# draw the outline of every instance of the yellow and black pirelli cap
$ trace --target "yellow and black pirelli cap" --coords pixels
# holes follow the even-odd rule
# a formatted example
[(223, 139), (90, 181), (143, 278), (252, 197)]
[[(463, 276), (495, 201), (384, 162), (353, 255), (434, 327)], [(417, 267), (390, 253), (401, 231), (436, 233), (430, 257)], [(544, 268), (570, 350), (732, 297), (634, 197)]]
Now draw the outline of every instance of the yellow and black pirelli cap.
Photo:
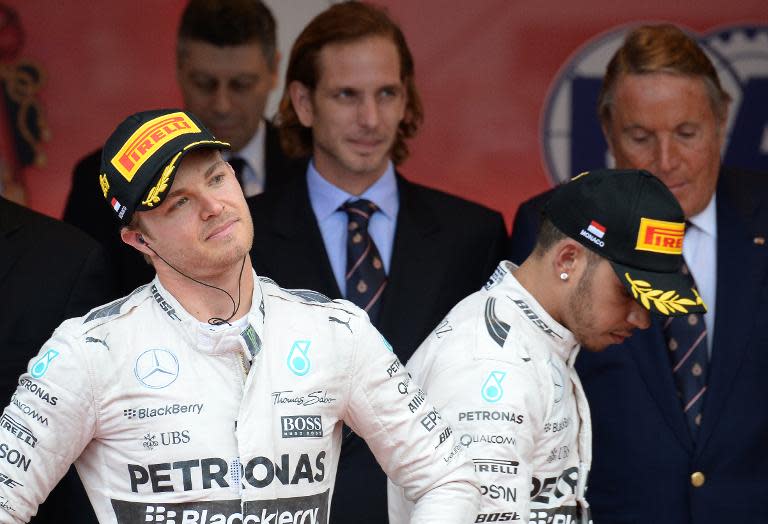
[(646, 171), (602, 169), (583, 173), (556, 189), (544, 210), (545, 215), (562, 232), (608, 260), (621, 281), (637, 302), (652, 312), (668, 316), (707, 311), (691, 277), (682, 271), (685, 224), (684, 214), (675, 197), (661, 181)]
[(230, 145), (216, 139), (197, 117), (180, 109), (162, 109), (142, 112), (130, 116), (120, 124), (107, 140), (103, 149), (99, 181), (105, 199), (123, 224), (129, 223), (134, 212), (154, 209), (161, 204), (171, 187), (176, 170), (185, 154), (200, 148), (229, 149)]

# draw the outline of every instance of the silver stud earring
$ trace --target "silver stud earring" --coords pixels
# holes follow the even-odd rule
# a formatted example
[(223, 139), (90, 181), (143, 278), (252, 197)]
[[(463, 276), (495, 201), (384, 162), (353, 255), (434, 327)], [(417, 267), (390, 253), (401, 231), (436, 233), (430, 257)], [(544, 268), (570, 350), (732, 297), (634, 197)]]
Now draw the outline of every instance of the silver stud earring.
[(562, 281), (567, 281), (567, 280), (569, 277), (568, 273), (564, 272), (562, 272), (559, 276)]

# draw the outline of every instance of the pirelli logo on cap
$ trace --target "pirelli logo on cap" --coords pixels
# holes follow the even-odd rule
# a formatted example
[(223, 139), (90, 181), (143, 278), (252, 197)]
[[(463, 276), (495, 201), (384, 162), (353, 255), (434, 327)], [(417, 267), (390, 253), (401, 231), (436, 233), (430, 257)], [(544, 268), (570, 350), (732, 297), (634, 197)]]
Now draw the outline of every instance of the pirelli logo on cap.
[(681, 222), (672, 222), (657, 220), (646, 218), (641, 218), (636, 247), (637, 250), (656, 252), (666, 254), (680, 255), (682, 253), (685, 224)]
[(111, 163), (129, 183), (144, 163), (149, 158), (166, 143), (182, 134), (191, 133), (199, 133), (200, 129), (184, 112), (177, 112), (152, 119), (143, 125), (131, 135), (124, 145), (112, 159)]

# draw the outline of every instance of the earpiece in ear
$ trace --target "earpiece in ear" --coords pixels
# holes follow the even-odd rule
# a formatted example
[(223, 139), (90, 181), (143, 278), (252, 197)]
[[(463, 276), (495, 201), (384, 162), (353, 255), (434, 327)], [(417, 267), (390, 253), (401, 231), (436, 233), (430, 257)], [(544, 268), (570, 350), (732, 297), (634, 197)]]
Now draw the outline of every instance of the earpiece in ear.
[(142, 235), (137, 235), (137, 239), (139, 243), (143, 245), (147, 245), (147, 244)]

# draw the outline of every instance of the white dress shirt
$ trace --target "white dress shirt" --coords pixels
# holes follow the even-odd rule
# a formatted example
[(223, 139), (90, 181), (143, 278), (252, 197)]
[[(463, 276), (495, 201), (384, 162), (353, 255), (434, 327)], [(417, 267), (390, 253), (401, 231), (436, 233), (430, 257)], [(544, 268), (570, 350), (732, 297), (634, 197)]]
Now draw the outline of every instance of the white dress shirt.
[(717, 232), (716, 209), (716, 198), (714, 194), (708, 205), (701, 213), (689, 218), (690, 225), (686, 230), (683, 248), (683, 254), (689, 269), (693, 276), (700, 294), (707, 307), (707, 311), (704, 315), (707, 332), (708, 351), (711, 358), (712, 342), (714, 333), (715, 319), (717, 260)]
[(247, 198), (264, 192), (266, 174), (265, 173), (265, 143), (266, 125), (262, 119), (256, 132), (248, 143), (239, 151), (231, 151), (223, 153), (226, 161), (233, 157), (239, 157), (243, 159), (245, 163), (241, 175), (243, 186), (243, 192)]

